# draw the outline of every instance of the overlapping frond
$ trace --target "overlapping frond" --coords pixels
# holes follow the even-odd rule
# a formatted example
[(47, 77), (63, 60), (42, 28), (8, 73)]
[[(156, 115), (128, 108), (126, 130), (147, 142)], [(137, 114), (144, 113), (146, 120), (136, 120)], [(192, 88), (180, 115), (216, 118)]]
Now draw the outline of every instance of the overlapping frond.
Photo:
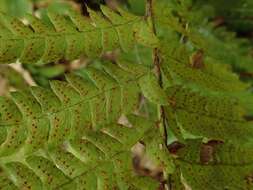
[[(8, 188), (15, 189), (102, 189), (144, 189), (148, 183), (147, 189), (153, 190), (158, 186), (157, 182), (147, 177), (141, 177), (136, 175), (132, 166), (132, 155), (130, 151), (132, 146), (142, 139), (145, 133), (150, 131), (153, 127), (153, 123), (137, 116), (129, 116), (133, 127), (129, 127), (113, 123), (104, 127), (103, 129), (96, 131), (87, 129), (82, 139), (71, 140), (60, 146), (54, 147), (49, 146), (35, 154), (29, 155), (22, 155), (22, 160), (14, 155), (11, 160), (7, 160), (1, 162), (1, 181), (5, 182), (0, 184), (0, 187), (4, 189)], [(171, 160), (168, 159), (163, 161), (166, 163)]]
[(7, 130), (9, 134), (5, 137), (5, 141), (1, 146), (1, 153), (7, 155), (15, 150), (18, 150), (25, 143), (25, 150), (29, 152), (34, 151), (44, 146), (43, 142), (48, 140), (50, 144), (60, 145), (64, 140), (74, 138), (77, 136), (81, 136), (86, 128), (94, 129), (98, 129), (105, 124), (113, 121), (117, 121), (122, 114), (127, 114), (133, 112), (138, 106), (139, 95), (141, 91), (138, 82), (138, 78), (140, 78), (146, 73), (144, 66), (141, 71), (131, 71), (120, 67), (111, 63), (104, 64), (104, 69), (97, 69), (93, 67), (88, 67), (81, 76), (70, 74), (66, 76), (66, 82), (54, 81), (51, 82), (51, 89), (46, 89), (39, 87), (33, 87), (29, 90), (12, 93), (12, 99), (1, 97), (1, 118), (0, 123), (2, 130)]
[[(52, 81), (50, 89), (35, 87), (22, 91), (13, 93), (11, 98), (0, 97), (0, 140), (1, 144), (0, 149), (1, 180), (6, 181), (0, 185), (1, 188), (24, 189), (70, 189), (115, 189), (143, 189), (148, 182), (148, 189), (153, 190), (158, 184), (154, 180), (136, 176), (132, 167), (131, 147), (142, 139), (150, 148), (149, 156), (157, 163), (171, 172), (173, 167), (170, 157), (165, 156), (165, 145), (161, 150), (161, 141), (155, 141), (161, 138), (155, 126), (155, 122), (135, 116), (128, 116), (131, 126), (117, 124), (118, 120), (122, 114), (128, 115), (134, 112), (138, 104), (141, 91), (139, 83), (146, 74), (151, 75), (149, 69), (140, 65), (136, 67), (126, 62), (118, 65), (110, 63), (104, 64), (102, 69), (89, 66), (77, 75), (72, 74), (66, 75), (66, 81)], [(144, 136), (151, 136), (147, 142)], [(154, 97), (151, 92), (147, 97)]]

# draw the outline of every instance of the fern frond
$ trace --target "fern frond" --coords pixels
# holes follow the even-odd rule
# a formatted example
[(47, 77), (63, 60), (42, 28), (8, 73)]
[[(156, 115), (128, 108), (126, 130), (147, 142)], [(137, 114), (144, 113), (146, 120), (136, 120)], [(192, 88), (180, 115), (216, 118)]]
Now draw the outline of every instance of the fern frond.
[[(165, 124), (168, 132), (172, 132), (176, 136), (177, 140), (184, 143), (184, 148), (175, 146), (168, 146), (169, 150), (175, 155), (175, 169), (168, 179), (170, 185), (169, 189), (191, 189), (195, 190), (206, 189), (252, 189), (252, 173), (253, 169), (252, 160), (252, 143), (251, 139), (253, 134), (252, 126), (252, 122), (246, 121), (245, 114), (248, 114), (241, 105), (240, 94), (245, 94), (250, 86), (240, 81), (238, 76), (235, 75), (230, 68), (221, 64), (239, 65), (235, 68), (242, 68), (248, 71), (252, 71), (252, 58), (244, 53), (240, 52), (239, 42), (224, 43), (225, 39), (220, 39), (213, 34), (213, 30), (208, 26), (208, 20), (200, 16), (199, 12), (195, 11), (193, 5), (195, 1), (188, 0), (182, 1), (173, 1), (160, 0), (155, 5), (155, 23), (157, 27), (157, 33), (161, 40), (160, 52), (159, 56), (161, 65), (163, 80), (163, 85), (166, 90), (168, 105), (164, 105), (165, 115)], [(251, 101), (245, 99), (244, 101), (248, 103)], [(168, 139), (172, 142), (170, 135)]]
[[(213, 59), (217, 62), (231, 65), (241, 70), (245, 70), (248, 72), (252, 72), (252, 59), (250, 55), (249, 57), (250, 51), (247, 53), (241, 53), (243, 46), (238, 46), (240, 43), (237, 37), (232, 39), (227, 40), (222, 37), (217, 36), (214, 31), (213, 26), (201, 17), (200, 21), (198, 20), (199, 12), (195, 10), (194, 3), (181, 1), (179, 6), (177, 2), (171, 3), (173, 2), (167, 3), (166, 1), (162, 1), (159, 3), (157, 3), (156, 12), (156, 20), (159, 24), (165, 34), (169, 31), (176, 32), (181, 38), (186, 40), (186, 43), (189, 47), (203, 50), (205, 54)], [(201, 9), (202, 11), (206, 10), (198, 7), (197, 9)], [(175, 41), (175, 38), (169, 38)], [(169, 34), (166, 35), (169, 36)]]
[[(220, 97), (208, 95), (201, 94), (188, 88), (185, 88), (181, 86), (174, 86), (167, 89), (167, 94), (169, 97), (169, 101), (172, 105), (165, 107), (167, 115), (169, 121), (174, 121), (174, 125), (170, 126), (175, 133), (179, 139), (183, 139), (180, 137), (185, 131), (196, 136), (205, 137), (209, 139), (214, 139), (224, 141), (241, 142), (245, 142), (251, 138), (253, 132), (252, 128), (252, 124), (248, 122), (243, 118), (244, 110), (238, 103), (236, 99), (232, 99), (229, 97)], [(240, 137), (238, 140), (238, 134)]]
[[(129, 148), (133, 146), (137, 142), (136, 140), (142, 137), (145, 142), (145, 138), (146, 134), (153, 135), (154, 143), (157, 137), (157, 130), (152, 129), (152, 123), (151, 123), (143, 118), (139, 118), (135, 116), (130, 116), (130, 121), (135, 127), (136, 125), (136, 130), (129, 128), (121, 129), (117, 126), (109, 127), (105, 128), (104, 132), (111, 137), (120, 141), (120, 144), (115, 141), (105, 146), (103, 140), (104, 136), (106, 140), (106, 136), (97, 135), (85, 136), (89, 141), (93, 143), (101, 150), (105, 153), (110, 155), (110, 159), (102, 159), (98, 166), (92, 170), (97, 171), (97, 170), (101, 172), (101, 169), (104, 170), (104, 177), (108, 177), (106, 175), (110, 173), (112, 174), (115, 173), (116, 178), (118, 181), (118, 187), (121, 189), (129, 188), (130, 187), (136, 189), (141, 189), (145, 188), (150, 189), (154, 189), (157, 184), (151, 181), (143, 180), (146, 178), (133, 178), (131, 174), (132, 170), (131, 161), (131, 157), (128, 152), (121, 151), (125, 146)], [(150, 159), (157, 160), (159, 157), (159, 162), (162, 166), (172, 168), (172, 163), (170, 157), (166, 157), (160, 158), (157, 153), (157, 149), (154, 149), (154, 154), (150, 155)], [(91, 175), (91, 170), (86, 170), (88, 171), (75, 179), (70, 186), (72, 187), (75, 182), (79, 188), (86, 184), (85, 183), (86, 178)], [(112, 175), (111, 178), (108, 178), (106, 183), (108, 188), (111, 189), (115, 183), (112, 179)], [(114, 166), (110, 166), (109, 162), (114, 162)], [(106, 164), (109, 168), (105, 168), (102, 164)], [(159, 142), (156, 142), (156, 146), (159, 147)], [(164, 147), (160, 152), (165, 151)], [(147, 146), (151, 142), (147, 141)], [(147, 183), (151, 186), (146, 187)], [(102, 137), (101, 141), (98, 137)], [(104, 183), (103, 179), (99, 179)], [(106, 189), (105, 185), (104, 188), (101, 189)], [(94, 185), (94, 189), (96, 189)], [(110, 151), (112, 154), (111, 156)], [(107, 163), (103, 162), (106, 161)]]
[[(149, 157), (157, 164), (163, 167), (167, 172), (171, 173), (173, 169), (173, 162), (166, 152), (165, 145), (161, 148), (162, 140), (155, 126), (155, 122), (135, 116), (127, 116), (132, 127), (116, 124), (122, 114), (127, 115), (134, 112), (139, 102), (139, 96), (142, 92), (140, 84), (143, 78), (152, 79), (148, 84), (159, 92), (163, 92), (155, 82), (149, 70), (144, 66), (126, 63), (117, 65), (110, 63), (103, 64), (101, 70), (90, 65), (78, 75), (72, 74), (66, 75), (66, 81), (52, 81), (49, 89), (37, 87), (13, 93), (11, 98), (0, 97), (0, 143), (0, 165), (3, 171), (3, 180), (7, 177), (12, 181), (11, 186), (15, 185), (19, 189), (27, 188), (36, 189), (67, 189), (71, 187), (75, 189), (126, 189), (130, 188), (141, 189), (148, 183), (151, 190), (158, 186), (156, 181), (133, 175), (131, 149), (134, 144), (143, 139), (147, 147)], [(153, 94), (149, 89), (145, 88), (147, 98), (152, 100), (158, 93)], [(6, 188), (5, 183), (1, 187)]]
[[(113, 123), (98, 131), (91, 130), (87, 130), (82, 139), (76, 139), (70, 141), (64, 145), (56, 147), (49, 146), (33, 155), (22, 155), (23, 161), (19, 158), (12, 158), (12, 160), (1, 159), (1, 166), (4, 172), (0, 180), (9, 179), (13, 182), (9, 184), (15, 189), (70, 189), (114, 189), (112, 188), (125, 189), (131, 188), (138, 189), (144, 189), (145, 184), (149, 184), (148, 189), (155, 189), (158, 185), (158, 183), (146, 177), (136, 176), (133, 172), (130, 148), (142, 138), (146, 132), (150, 131), (154, 124), (146, 119), (135, 116), (130, 116), (130, 121), (134, 122), (131, 128), (121, 125)], [(0, 188), (7, 188), (6, 183), (1, 183)], [(170, 160), (166, 159), (167, 163)]]
[[(228, 3), (225, 1), (207, 1), (204, 5), (206, 5), (210, 6), (214, 9), (215, 13), (216, 14), (211, 16), (218, 16), (223, 18), (228, 28), (231, 29), (235, 30), (239, 32), (245, 32), (243, 33), (250, 32), (253, 28), (253, 23), (251, 18), (252, 16), (252, 10), (253, 6), (252, 1), (248, 0), (241, 0), (237, 1), (230, 1), (232, 2)], [(199, 8), (203, 7), (203, 5), (201, 1), (196, 1), (202, 6), (199, 6)]]
[(164, 74), (168, 79), (172, 79), (174, 83), (179, 84), (190, 85), (194, 85), (202, 88), (203, 89), (207, 89), (212, 91), (223, 92), (229, 92), (244, 91), (249, 85), (246, 84), (240, 81), (238, 76), (231, 71), (223, 65), (218, 62), (210, 57), (203, 57), (203, 66), (200, 68), (195, 68), (191, 65), (190, 60), (191, 54), (187, 50), (185, 46), (176, 43), (174, 46), (170, 43), (170, 47), (166, 46), (162, 49), (162, 54), (163, 58), (162, 67)]
[(251, 149), (251, 145), (242, 144), (238, 145), (226, 144), (213, 144), (209, 143), (205, 144), (198, 140), (192, 140), (187, 142), (187, 146), (180, 150), (178, 162), (180, 164), (180, 168), (182, 175), (185, 180), (185, 183), (189, 185), (193, 189), (201, 189), (204, 185), (206, 189), (210, 190), (223, 188), (234, 189), (252, 189), (252, 176), (253, 166), (252, 162), (253, 156)]
[(119, 15), (108, 8), (102, 7), (104, 15), (100, 14), (89, 9), (91, 18), (81, 16), (81, 15), (73, 11), (69, 11), (64, 15), (60, 15), (50, 12), (48, 14), (52, 25), (45, 24), (37, 18), (29, 15), (27, 17), (28, 25), (24, 25), (21, 21), (14, 17), (1, 13), (0, 22), (0, 39), (1, 43), (0, 50), (0, 63), (10, 63), (14, 62), (18, 59), (23, 63), (36, 63), (40, 61), (44, 63), (55, 62), (61, 59), (73, 60), (77, 58), (81, 55), (86, 55), (90, 57), (95, 57), (100, 56), (103, 52), (112, 50), (116, 48), (120, 48), (126, 51), (133, 48), (136, 41), (144, 45), (153, 47), (158, 45), (158, 41), (152, 32), (148, 24), (143, 18), (132, 15), (121, 10)]
[(145, 97), (146, 97), (152, 102), (159, 105), (168, 105), (167, 97), (165, 92), (164, 91), (159, 85), (155, 76), (155, 75), (150, 73), (150, 74), (143, 76), (140, 80), (140, 85), (143, 93)]
[[(5, 155), (19, 149), (25, 142), (26, 151), (34, 151), (44, 146), (42, 142), (48, 139), (49, 143), (61, 144), (66, 139), (82, 135), (85, 129), (82, 124), (85, 124), (86, 128), (98, 129), (103, 125), (112, 121), (116, 121), (122, 114), (127, 114), (133, 112), (136, 108), (138, 104), (140, 89), (138, 85), (138, 78), (142, 77), (146, 72), (144, 66), (141, 72), (135, 71), (129, 72), (118, 66), (110, 63), (104, 65), (104, 69), (100, 70), (92, 67), (88, 67), (83, 75), (83, 77), (71, 74), (66, 76), (67, 82), (51, 81), (51, 89), (46, 89), (39, 87), (33, 87), (29, 90), (21, 92), (16, 92), (12, 93), (12, 100), (7, 98), (1, 97), (0, 120), (0, 124), (3, 130), (7, 129), (8, 133), (5, 141), (1, 147), (1, 153)], [(27, 134), (29, 138), (25, 141)], [(11, 138), (15, 136), (15, 141)], [(61, 131), (59, 128), (61, 125)]]

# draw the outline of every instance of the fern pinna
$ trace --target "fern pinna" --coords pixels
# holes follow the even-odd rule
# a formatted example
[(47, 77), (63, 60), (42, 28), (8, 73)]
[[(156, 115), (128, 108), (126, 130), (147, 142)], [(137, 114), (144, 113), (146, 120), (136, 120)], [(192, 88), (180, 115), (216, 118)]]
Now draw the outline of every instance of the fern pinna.
[(86, 18), (81, 16), (80, 14), (70, 10), (64, 15), (59, 15), (49, 11), (48, 16), (51, 21), (51, 25), (43, 23), (42, 21), (37, 18), (30, 15), (26, 17), (28, 21), (29, 25), (24, 25), (21, 21), (16, 18), (11, 17), (1, 12), (1, 21), (0, 25), (1, 31), (0, 36), (1, 46), (0, 63), (10, 63), (14, 62), (18, 59), (23, 63), (34, 63), (41, 62), (46, 63), (55, 62), (61, 59), (73, 60), (77, 58), (81, 55), (86, 55), (90, 57), (96, 57), (102, 54), (102, 52), (110, 51), (119, 47), (125, 51), (131, 50), (136, 42), (152, 47), (157, 46), (158, 41), (152, 33), (148, 23), (141, 18), (130, 14), (120, 9), (120, 14), (113, 12), (106, 7), (102, 7), (103, 13), (108, 17), (106, 18), (102, 15), (95, 12), (90, 9), (89, 10), (91, 16)]
[[(189, 7), (194, 7), (194, 2), (188, 1), (147, 0), (147, 15), (143, 18), (132, 14), (122, 9), (112, 10), (105, 6), (101, 6), (101, 11), (97, 12), (87, 7), (90, 17), (85, 17), (78, 13), (70, 10), (63, 15), (48, 11), (49, 24), (34, 16), (27, 15), (24, 23), (1, 12), (0, 25), (0, 62), (6, 64), (19, 60), (23, 64), (41, 65), (65, 59), (71, 61), (83, 55), (94, 59), (109, 51), (118, 50), (122, 56), (111, 62), (107, 61), (100, 64), (90, 64), (77, 72), (66, 73), (65, 79), (50, 81), (50, 88), (35, 86), (11, 93), (10, 97), (0, 97), (0, 189), (79, 189), (94, 190), (129, 189), (143, 190), (168, 189), (177, 190), (190, 188), (194, 190), (211, 189), (235, 189), (252, 189), (253, 156), (251, 139), (253, 135), (252, 122), (246, 117), (250, 112), (247, 106), (248, 101), (243, 97), (252, 95), (248, 90), (251, 84), (247, 84), (241, 81), (228, 65), (227, 55), (222, 57), (221, 53), (212, 52), (221, 45), (210, 40), (210, 49), (204, 40), (201, 22), (194, 17), (197, 13), (189, 11)], [(132, 147), (140, 142), (145, 148), (145, 154), (151, 163), (161, 168), (163, 172), (160, 180), (139, 174), (133, 166)], [(153, 66), (127, 61), (123, 53), (134, 52), (139, 44), (144, 49), (153, 49)], [(249, 58), (235, 53), (235, 62), (244, 58), (249, 61)]]
[[(112, 64), (104, 65), (104, 69), (99, 70), (92, 67), (85, 69), (85, 73), (81, 76), (71, 74), (66, 76), (66, 82), (61, 82), (55, 81), (51, 82), (51, 89), (44, 89), (40, 87), (33, 87), (29, 90), (21, 92), (16, 92), (12, 94), (12, 100), (5, 98), (1, 98), (1, 125), (3, 128), (1, 138), (2, 143), (1, 148), (1, 154), (3, 161), (7, 158), (14, 159), (11, 163), (6, 163), (2, 170), (16, 176), (16, 185), (20, 188), (25, 188), (40, 189), (47, 188), (51, 189), (65, 188), (65, 183), (78, 189), (94, 188), (111, 189), (115, 186), (122, 188), (129, 185), (137, 188), (142, 179), (136, 179), (136, 186), (130, 175), (132, 171), (130, 166), (125, 163), (131, 163), (131, 157), (130, 150), (132, 146), (144, 137), (144, 133), (149, 131), (155, 135), (153, 128), (154, 126), (153, 122), (142, 119), (135, 116), (130, 116), (129, 119), (133, 118), (132, 128), (122, 126), (117, 124), (117, 119), (123, 114), (129, 114), (134, 111), (138, 104), (138, 99), (140, 91), (138, 80), (142, 80), (145, 75), (150, 75), (149, 71), (145, 71), (145, 67), (140, 70), (133, 70), (133, 65), (125, 62), (122, 67)], [(123, 167), (122, 179), (115, 179), (112, 175), (112, 170), (116, 167)], [(86, 180), (86, 175), (90, 174), (90, 170), (98, 167), (99, 173), (95, 173)], [(33, 181), (29, 181), (34, 174), (29, 170), (34, 168), (34, 172), (40, 177), (33, 177)], [(161, 150), (154, 150), (153, 157), (156, 158), (156, 152)], [(164, 164), (170, 159), (164, 157)], [(123, 164), (123, 166), (115, 166), (118, 164)], [(119, 172), (120, 168), (116, 170), (115, 173)], [(127, 184), (129, 179), (132, 184)], [(23, 161), (18, 163), (21, 157)], [(115, 157), (115, 163), (111, 162)], [(154, 188), (154, 183), (150, 186)], [(134, 127), (136, 124), (136, 131)], [(105, 166), (99, 167), (104, 164)]]

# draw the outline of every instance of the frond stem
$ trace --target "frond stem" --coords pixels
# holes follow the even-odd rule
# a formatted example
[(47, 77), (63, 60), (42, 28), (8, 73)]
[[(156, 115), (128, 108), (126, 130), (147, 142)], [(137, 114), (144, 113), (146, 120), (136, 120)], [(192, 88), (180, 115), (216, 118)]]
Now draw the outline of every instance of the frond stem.
[[(153, 51), (153, 63), (155, 68), (156, 74), (158, 78), (158, 81), (161, 87), (163, 88), (162, 76), (161, 71), (160, 62), (161, 62), (159, 54), (159, 50), (158, 48), (154, 48)], [(155, 35), (157, 34), (155, 23), (154, 8), (154, 6), (155, 0), (147, 0), (146, 9), (146, 15), (147, 19), (150, 19), (152, 27), (152, 30)], [(166, 123), (165, 110), (163, 106), (159, 106), (159, 119), (160, 127), (162, 127), (163, 128), (164, 142), (167, 147), (167, 139), (168, 135), (167, 134)]]

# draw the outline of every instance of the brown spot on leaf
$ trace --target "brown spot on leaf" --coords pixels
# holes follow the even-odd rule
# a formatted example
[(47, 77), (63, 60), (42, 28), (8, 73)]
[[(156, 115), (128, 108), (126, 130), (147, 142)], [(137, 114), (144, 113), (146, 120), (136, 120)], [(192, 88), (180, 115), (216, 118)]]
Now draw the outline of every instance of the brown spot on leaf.
[(213, 160), (214, 152), (214, 147), (206, 144), (204, 144), (201, 146), (200, 155), (200, 162), (203, 164), (207, 164), (211, 161)]
[(178, 142), (173, 142), (172, 144), (168, 145), (168, 149), (171, 154), (176, 154), (177, 153), (179, 149), (184, 148), (182, 147), (186, 146)]
[(207, 164), (212, 161), (213, 161), (215, 152), (215, 147), (218, 145), (223, 143), (222, 141), (212, 140), (204, 144), (202, 144), (200, 151), (200, 162), (203, 164)]
[(199, 49), (201, 50), (197, 50), (195, 53), (194, 52), (190, 58), (190, 65), (192, 68), (201, 69), (204, 67), (204, 54), (203, 50)]

